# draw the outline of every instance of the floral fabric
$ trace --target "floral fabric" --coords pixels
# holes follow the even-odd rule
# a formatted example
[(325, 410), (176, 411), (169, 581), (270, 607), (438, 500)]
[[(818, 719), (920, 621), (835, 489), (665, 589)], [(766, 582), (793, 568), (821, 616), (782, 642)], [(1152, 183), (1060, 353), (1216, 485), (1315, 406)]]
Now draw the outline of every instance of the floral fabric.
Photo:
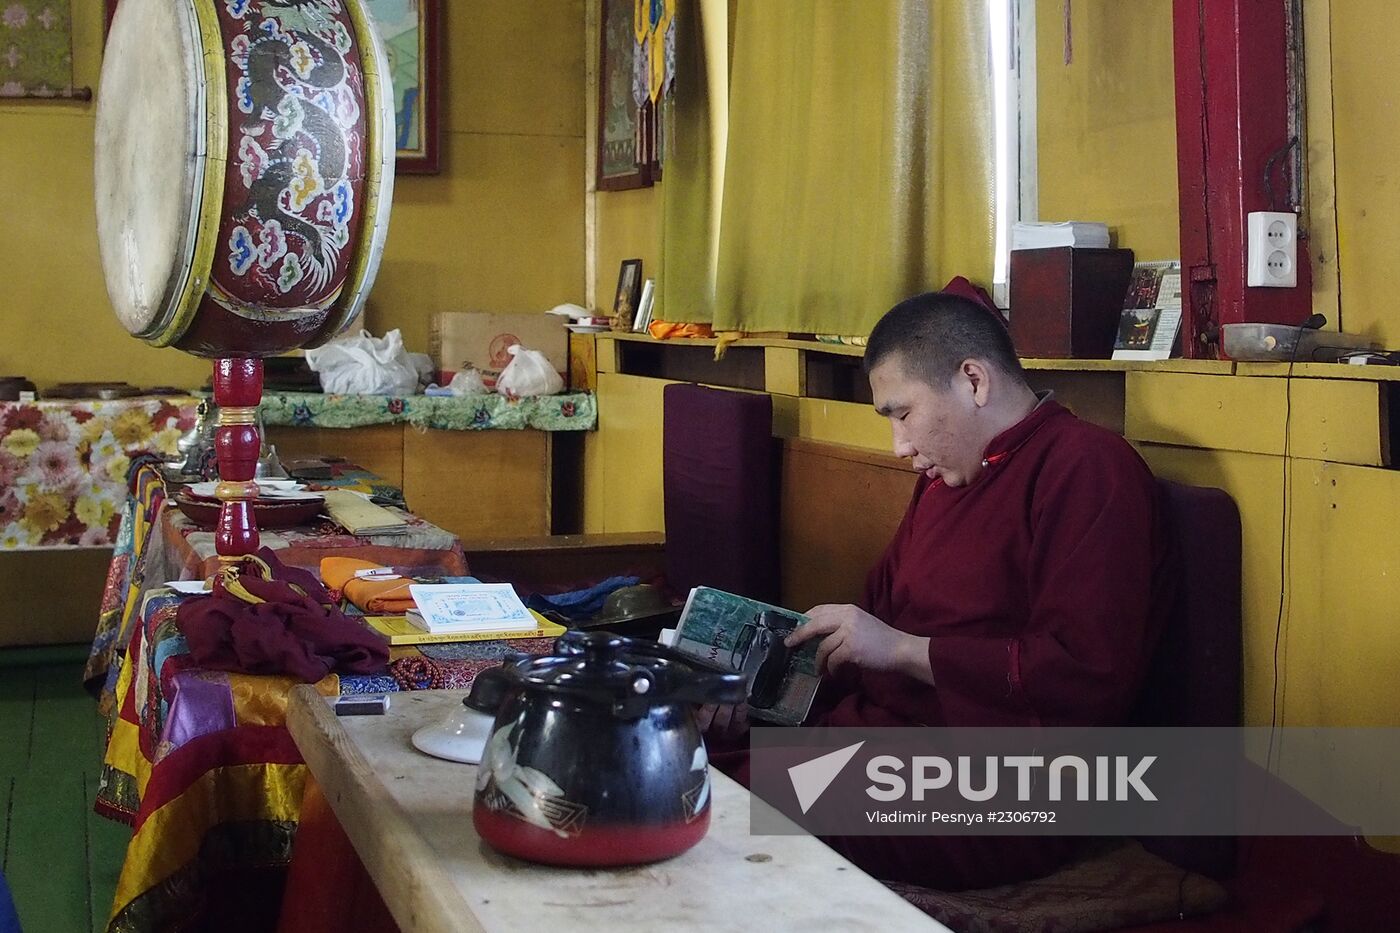
[(453, 430), (531, 429), (547, 431), (590, 430), (596, 426), (597, 414), (596, 397), (590, 393), (571, 393), (511, 400), (496, 393), (455, 397), (419, 396), (401, 397), (370, 395), (344, 395), (309, 393), (265, 394), (261, 408), (264, 424), (270, 426), (311, 426), (327, 428), (349, 428), (380, 424), (406, 423), (425, 428)]
[(42, 401), (26, 403), (0, 402), (0, 550), (78, 547), (110, 547), (115, 543), (127, 492), (127, 473), (133, 459), (142, 454), (175, 455), (178, 438), (194, 425), (196, 398), (141, 398), (105, 401)]

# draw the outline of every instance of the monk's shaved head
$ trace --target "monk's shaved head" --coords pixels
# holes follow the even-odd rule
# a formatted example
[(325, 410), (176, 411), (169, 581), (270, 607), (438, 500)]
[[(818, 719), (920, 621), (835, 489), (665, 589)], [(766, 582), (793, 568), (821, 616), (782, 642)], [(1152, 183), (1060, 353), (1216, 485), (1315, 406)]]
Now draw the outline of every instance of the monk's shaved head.
[(867, 375), (883, 362), (897, 357), (905, 373), (938, 390), (946, 389), (964, 361), (970, 359), (980, 360), (1023, 383), (1024, 374), (1006, 327), (990, 310), (966, 298), (941, 292), (932, 292), (910, 298), (896, 305), (882, 317), (870, 334), (864, 358), (864, 369)]

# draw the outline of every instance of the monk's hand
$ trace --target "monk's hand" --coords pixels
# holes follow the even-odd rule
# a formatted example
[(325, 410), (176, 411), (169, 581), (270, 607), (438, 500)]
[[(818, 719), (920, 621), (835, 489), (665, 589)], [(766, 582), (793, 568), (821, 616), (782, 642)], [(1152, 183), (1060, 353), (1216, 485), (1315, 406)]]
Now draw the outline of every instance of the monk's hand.
[(698, 707), (696, 715), (697, 724), (700, 730), (711, 738), (736, 739), (743, 735), (749, 728), (747, 704), (741, 702), (737, 704), (705, 704)]
[(795, 648), (814, 638), (820, 638), (816, 656), (818, 670), (823, 673), (831, 673), (847, 663), (863, 669), (903, 673), (931, 685), (933, 680), (928, 654), (928, 639), (895, 629), (856, 606), (848, 604), (828, 604), (815, 607), (806, 613), (810, 621), (796, 629), (784, 640), (789, 647)]

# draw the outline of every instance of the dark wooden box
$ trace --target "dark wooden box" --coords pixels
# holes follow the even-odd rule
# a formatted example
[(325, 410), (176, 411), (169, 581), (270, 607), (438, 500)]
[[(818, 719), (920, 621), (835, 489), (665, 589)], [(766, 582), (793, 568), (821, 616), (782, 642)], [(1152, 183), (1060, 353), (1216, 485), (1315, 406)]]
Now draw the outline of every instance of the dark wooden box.
[(1110, 358), (1134, 262), (1132, 249), (1056, 248), (1011, 251), (1010, 255), (1010, 332), (1019, 355), (1026, 358)]

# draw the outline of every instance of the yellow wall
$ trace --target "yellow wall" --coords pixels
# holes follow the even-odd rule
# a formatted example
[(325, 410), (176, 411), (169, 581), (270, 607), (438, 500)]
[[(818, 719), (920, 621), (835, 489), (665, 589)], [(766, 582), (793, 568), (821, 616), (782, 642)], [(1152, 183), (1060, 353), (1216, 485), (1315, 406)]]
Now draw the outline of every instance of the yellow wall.
[[(1393, 39), (1400, 31), (1400, 5), (1384, 0), (1315, 0), (1312, 5), (1330, 10), (1332, 131), (1335, 144), (1336, 220), (1339, 243), (1343, 329), (1370, 334), (1392, 348), (1400, 345), (1400, 311), (1395, 308), (1393, 282), (1390, 277), (1400, 245), (1400, 172), (1393, 154), (1400, 150), (1400, 123), (1395, 116), (1393, 86), (1400, 64), (1400, 51)], [(1327, 88), (1314, 88), (1313, 75), (1309, 77), (1310, 96)]]
[[(366, 323), (376, 333), (399, 326), (410, 349), (426, 351), (429, 316), (447, 310), (533, 311), (584, 298), (584, 0), (529, 5), (509, 0), (474, 0), (469, 4), (443, 3), (443, 172), (435, 176), (398, 176), (385, 259), (369, 304)], [(173, 350), (155, 350), (129, 337), (109, 310), (98, 259), (91, 176), (95, 104), (23, 102), (0, 107), (0, 374), (24, 374), (42, 384), (78, 379), (197, 385), (207, 378), (209, 364)], [(96, 87), (101, 64), (102, 3), (73, 3), (76, 83)]]
[(597, 289), (592, 305), (611, 315), (622, 260), (640, 257), (643, 261), (643, 277), (660, 280), (662, 232), (662, 181), (649, 188), (620, 191), (600, 191), (596, 193), (597, 241)]
[(509, 0), (474, 0), (470, 3), (440, 3), (446, 22), (444, 53), (444, 170), (437, 176), (399, 176), (384, 263), (369, 302), (368, 324), (375, 333), (398, 326), (410, 349), (426, 350), (430, 315), (442, 311), (543, 311), (562, 302), (584, 302), (584, 0), (532, 4)]
[(1046, 221), (1081, 220), (1106, 222), (1116, 232), (1116, 245), (1133, 249), (1138, 261), (1179, 258), (1179, 234), (1171, 0), (1077, 0), (1072, 6), (1072, 61), (1065, 65), (1063, 0), (1038, 0), (1036, 11), (1039, 219)]
[[(195, 385), (206, 376), (208, 364), (173, 350), (155, 350), (129, 337), (109, 309), (98, 256), (92, 181), (93, 103), (18, 101), (0, 105), (0, 272), (0, 373), (26, 375), (40, 384), (79, 380), (104, 380)], [(102, 3), (73, 3), (75, 84), (96, 87), (101, 64)]]

